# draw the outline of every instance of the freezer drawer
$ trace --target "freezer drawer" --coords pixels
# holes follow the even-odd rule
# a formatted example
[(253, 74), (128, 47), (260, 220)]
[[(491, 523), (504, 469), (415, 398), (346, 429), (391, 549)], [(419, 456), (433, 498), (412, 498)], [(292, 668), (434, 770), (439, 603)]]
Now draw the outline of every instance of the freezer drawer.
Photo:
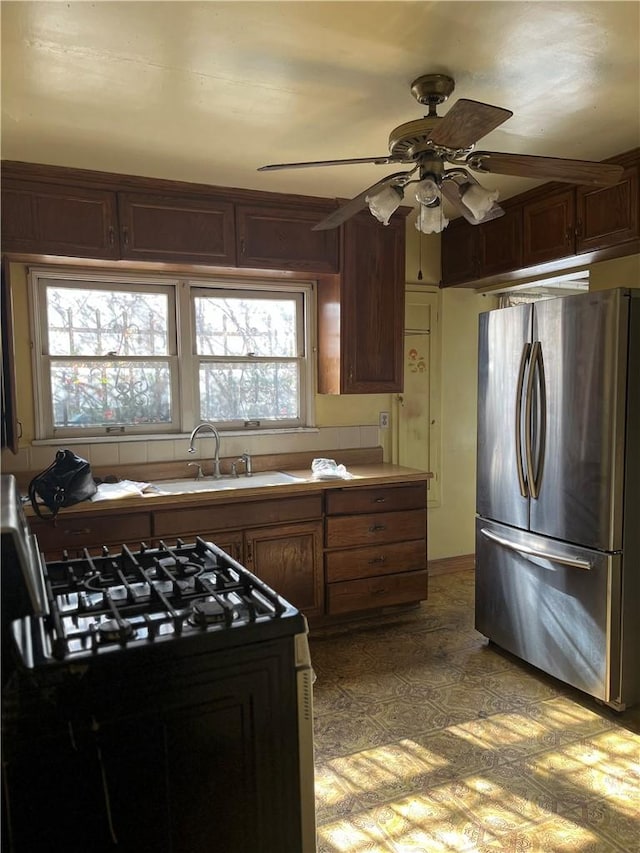
[(498, 645), (547, 673), (591, 695), (615, 706), (619, 698), (620, 670), (620, 589), (621, 557), (578, 547), (479, 518), (476, 522), (476, 587), (475, 628)]

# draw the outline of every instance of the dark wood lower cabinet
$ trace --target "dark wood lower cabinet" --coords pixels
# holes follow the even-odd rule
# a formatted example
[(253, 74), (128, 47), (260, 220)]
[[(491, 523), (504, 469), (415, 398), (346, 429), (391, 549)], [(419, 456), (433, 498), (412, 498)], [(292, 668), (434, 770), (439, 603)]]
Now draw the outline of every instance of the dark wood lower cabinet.
[(324, 587), (322, 575), (322, 521), (245, 530), (245, 566), (310, 618), (322, 615), (324, 611)]
[(117, 853), (189, 853), (216, 850), (232, 853), (301, 853), (301, 830), (296, 686), (293, 665), (293, 638), (285, 638), (167, 663), (159, 656), (144, 667), (129, 666), (125, 652), (119, 664), (81, 678), (71, 676), (28, 701), (30, 711), (3, 731), (4, 801), (3, 853)]

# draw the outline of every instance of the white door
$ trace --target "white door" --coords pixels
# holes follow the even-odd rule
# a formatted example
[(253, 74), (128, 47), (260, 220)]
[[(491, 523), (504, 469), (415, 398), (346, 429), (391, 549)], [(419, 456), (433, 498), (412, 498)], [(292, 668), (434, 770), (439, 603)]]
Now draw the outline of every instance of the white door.
[(440, 421), (439, 390), (439, 367), (438, 294), (421, 289), (407, 289), (405, 301), (404, 363), (404, 392), (396, 396), (397, 450), (395, 461), (399, 464), (430, 471), (435, 475), (429, 484), (429, 504), (437, 503), (439, 496)]

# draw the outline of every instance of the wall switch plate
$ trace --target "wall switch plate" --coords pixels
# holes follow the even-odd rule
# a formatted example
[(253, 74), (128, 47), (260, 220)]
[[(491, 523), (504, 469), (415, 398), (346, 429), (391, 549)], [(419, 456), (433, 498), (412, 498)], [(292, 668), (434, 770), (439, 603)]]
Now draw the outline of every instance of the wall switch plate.
[(389, 412), (380, 412), (379, 417), (379, 428), (389, 428)]

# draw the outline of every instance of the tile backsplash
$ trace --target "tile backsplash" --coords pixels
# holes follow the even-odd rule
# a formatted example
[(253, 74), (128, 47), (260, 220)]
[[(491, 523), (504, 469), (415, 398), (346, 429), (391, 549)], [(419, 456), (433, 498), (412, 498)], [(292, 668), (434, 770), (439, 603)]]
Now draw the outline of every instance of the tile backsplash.
[[(89, 461), (95, 467), (102, 466), (185, 460), (185, 464), (196, 459), (211, 459), (215, 441), (206, 435), (196, 441), (196, 454), (187, 454), (190, 436), (184, 435), (179, 437), (158, 437), (153, 439), (129, 441), (120, 439), (111, 442), (84, 440), (55, 444), (41, 444), (22, 447), (16, 456), (7, 450), (2, 452), (2, 469), (4, 473), (35, 472), (45, 469), (53, 461), (56, 450), (62, 447), (69, 447)], [(377, 425), (356, 425), (354, 426), (324, 427), (311, 430), (265, 433), (251, 435), (235, 433), (221, 434), (220, 457), (225, 458), (240, 456), (244, 451), (257, 455), (371, 447), (383, 444)]]

